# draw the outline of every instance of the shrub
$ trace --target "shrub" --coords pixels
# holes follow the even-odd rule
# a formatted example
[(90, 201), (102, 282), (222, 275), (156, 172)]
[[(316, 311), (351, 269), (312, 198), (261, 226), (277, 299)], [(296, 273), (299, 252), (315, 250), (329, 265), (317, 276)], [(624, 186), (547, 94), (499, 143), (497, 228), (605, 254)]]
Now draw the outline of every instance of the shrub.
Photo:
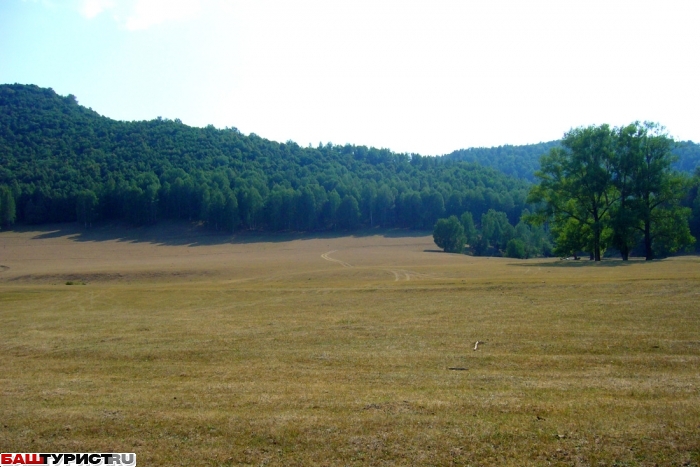
[(506, 256), (512, 258), (516, 258), (523, 259), (528, 257), (527, 252), (525, 244), (522, 240), (518, 239), (512, 239), (507, 243), (506, 252)]

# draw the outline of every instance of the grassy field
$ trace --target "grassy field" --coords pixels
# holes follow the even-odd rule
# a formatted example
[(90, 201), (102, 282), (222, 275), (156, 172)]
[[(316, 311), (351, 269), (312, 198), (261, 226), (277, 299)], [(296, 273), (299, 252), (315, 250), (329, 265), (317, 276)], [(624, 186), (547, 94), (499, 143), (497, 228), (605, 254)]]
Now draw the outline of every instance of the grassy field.
[(471, 257), (437, 252), (430, 236), (398, 231), (375, 231), (350, 237), (210, 236), (178, 226), (143, 229), (98, 228), (86, 233), (61, 225), (45, 230), (0, 232), (0, 447), (3, 452), (136, 452), (140, 466), (327, 465), (541, 465), (700, 465), (700, 257), (682, 257), (652, 262), (528, 260)]

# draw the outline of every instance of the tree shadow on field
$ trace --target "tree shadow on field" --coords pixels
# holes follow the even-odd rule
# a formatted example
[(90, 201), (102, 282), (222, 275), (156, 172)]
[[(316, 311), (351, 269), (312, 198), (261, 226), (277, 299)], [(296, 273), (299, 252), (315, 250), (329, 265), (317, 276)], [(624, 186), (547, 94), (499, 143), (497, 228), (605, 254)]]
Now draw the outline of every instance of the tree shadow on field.
[(232, 234), (213, 231), (199, 224), (164, 221), (155, 225), (136, 227), (121, 223), (100, 223), (84, 230), (78, 223), (68, 223), (28, 226), (16, 226), (12, 231), (18, 233), (29, 232), (36, 233), (31, 239), (49, 239), (66, 238), (78, 242), (94, 242), (113, 241), (133, 243), (150, 243), (155, 245), (184, 246), (190, 247), (229, 244), (278, 243), (296, 240), (329, 239), (346, 237), (359, 238), (378, 236), (386, 238), (418, 238), (428, 236), (433, 232), (401, 229), (370, 228), (352, 231), (272, 232), (248, 231), (239, 231)]
[(590, 260), (570, 260), (530, 261), (508, 263), (510, 265), (520, 267), (537, 267), (560, 268), (574, 268), (597, 267), (624, 267), (645, 262), (644, 258), (632, 258), (628, 261), (622, 261), (621, 259), (605, 258), (598, 262)]

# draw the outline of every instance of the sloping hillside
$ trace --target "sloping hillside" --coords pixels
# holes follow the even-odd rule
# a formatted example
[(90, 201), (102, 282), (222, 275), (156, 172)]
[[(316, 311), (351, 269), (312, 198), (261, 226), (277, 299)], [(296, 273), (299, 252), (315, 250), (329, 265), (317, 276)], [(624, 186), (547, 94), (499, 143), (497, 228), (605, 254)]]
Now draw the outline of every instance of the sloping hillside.
[[(494, 168), (508, 175), (526, 179), (530, 181), (536, 181), (534, 174), (539, 168), (539, 158), (552, 148), (559, 145), (559, 141), (548, 142), (519, 146), (507, 145), (489, 148), (477, 148), (461, 149), (444, 156), (450, 160), (471, 162)], [(679, 141), (673, 151), (674, 155), (679, 158), (673, 165), (674, 169), (691, 174), (700, 166), (700, 145), (690, 141)]]
[(52, 90), (17, 84), (0, 86), (0, 186), (9, 187), (15, 200), (17, 222), (36, 223), (79, 220), (87, 225), (96, 219), (122, 219), (135, 224), (147, 224), (164, 218), (202, 221), (216, 229), (312, 230), (319, 229), (351, 229), (361, 225), (431, 228), (439, 217), (470, 211), (477, 219), (490, 208), (506, 212), (513, 223), (521, 216), (529, 186), (528, 182), (473, 163), (395, 153), (388, 150), (349, 145), (303, 148), (292, 142), (278, 143), (253, 135), (245, 136), (235, 129), (192, 128), (176, 120), (126, 122), (112, 120), (78, 104), (74, 96), (61, 97)]

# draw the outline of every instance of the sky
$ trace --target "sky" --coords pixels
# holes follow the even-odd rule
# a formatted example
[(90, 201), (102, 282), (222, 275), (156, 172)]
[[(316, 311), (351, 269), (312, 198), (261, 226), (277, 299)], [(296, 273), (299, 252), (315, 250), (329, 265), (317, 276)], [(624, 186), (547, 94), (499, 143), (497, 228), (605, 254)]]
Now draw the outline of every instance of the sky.
[(571, 128), (606, 123), (618, 127), (638, 120), (660, 122), (675, 139), (700, 142), (700, 2), (696, 0), (482, 0), (0, 0), (0, 83), (34, 84), (77, 97), (80, 104), (116, 120), (179, 119), (190, 126), (234, 127), (278, 142), (294, 141), (303, 146), (332, 143), (374, 146), (400, 152), (439, 156), (461, 148), (527, 144), (558, 139)]

